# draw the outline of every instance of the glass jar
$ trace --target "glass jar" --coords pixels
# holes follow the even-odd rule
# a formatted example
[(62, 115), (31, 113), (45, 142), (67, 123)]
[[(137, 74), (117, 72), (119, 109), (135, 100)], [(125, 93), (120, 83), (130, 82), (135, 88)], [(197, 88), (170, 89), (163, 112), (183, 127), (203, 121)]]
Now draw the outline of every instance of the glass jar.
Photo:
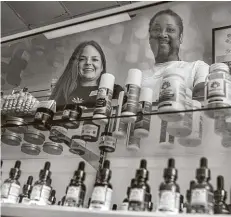
[[(167, 132), (171, 135), (177, 137), (185, 137), (191, 134), (192, 130), (192, 120), (193, 112), (185, 112), (185, 114), (183, 120), (178, 122), (168, 122), (167, 128)], [(192, 92), (191, 90), (187, 88), (186, 91), (185, 109), (188, 110), (192, 110)]]
[(158, 116), (163, 120), (170, 122), (176, 122), (182, 120), (184, 116), (184, 113), (171, 113), (171, 112), (184, 111), (185, 109), (186, 87), (185, 81), (184, 78), (184, 72), (182, 69), (178, 68), (173, 68), (175, 69), (167, 69), (164, 74), (163, 77), (160, 87), (159, 101), (158, 106), (158, 112), (170, 112), (169, 114), (159, 114)]
[[(229, 72), (229, 68), (226, 64), (222, 63), (215, 63), (210, 66), (209, 72), (210, 72), (206, 79), (205, 86), (205, 108), (222, 108), (231, 106), (231, 77)], [(220, 114), (225, 114), (225, 116), (230, 116), (231, 114), (231, 109), (219, 109), (217, 110), (211, 110), (205, 111), (206, 115), (211, 118), (215, 118), (215, 115)]]

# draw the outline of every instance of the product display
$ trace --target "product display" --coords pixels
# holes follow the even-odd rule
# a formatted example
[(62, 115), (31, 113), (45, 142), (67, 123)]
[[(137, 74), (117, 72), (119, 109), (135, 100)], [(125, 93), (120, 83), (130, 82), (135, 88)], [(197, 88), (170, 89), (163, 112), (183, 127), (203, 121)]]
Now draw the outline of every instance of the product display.
[[(231, 105), (231, 100), (230, 96), (231, 90), (231, 78), (228, 65), (227, 65), (223, 63), (215, 63), (210, 66), (209, 70), (209, 74), (206, 79), (205, 86), (205, 107), (208, 108), (215, 108), (230, 107)], [(224, 114), (227, 116), (231, 116), (231, 109), (221, 109), (223, 110), (205, 111), (205, 114), (209, 117), (214, 119), (215, 115)]]
[(52, 190), (51, 183), (51, 179), (50, 162), (46, 162), (44, 166), (44, 169), (40, 170), (39, 176), (39, 180), (35, 182), (33, 187), (32, 190), (30, 198), (30, 204), (41, 205), (48, 205), (48, 200), (50, 196), (50, 194)]
[(14, 168), (11, 168), (8, 179), (4, 181), (1, 187), (1, 203), (13, 203), (13, 204), (17, 203), (18, 197), (20, 193), (20, 182), (17, 180), (20, 178), (21, 174), (20, 165), (21, 167), (21, 161), (16, 161), (15, 164)]
[(79, 165), (77, 172), (76, 170), (73, 177), (68, 187), (67, 188), (65, 199), (64, 206), (77, 207), (83, 207), (84, 203), (85, 196), (86, 192), (86, 187), (84, 183), (83, 183), (85, 179), (85, 164), (84, 162), (80, 162)]
[[(142, 138), (150, 136), (149, 135), (150, 126), (151, 120), (152, 102), (153, 91), (149, 88), (141, 88), (141, 90), (139, 100), (139, 107), (137, 115), (137, 119), (135, 123), (134, 130), (134, 136), (138, 138)], [(151, 115), (146, 115), (149, 114)]]
[[(100, 118), (98, 119), (93, 120), (94, 123), (98, 125), (105, 125), (108, 123), (108, 119), (105, 119), (110, 116), (111, 112), (111, 105), (113, 93), (115, 77), (111, 74), (107, 73), (103, 74), (102, 75), (100, 81), (94, 110), (93, 114), (93, 118)], [(102, 118), (104, 119), (99, 119)]]
[(159, 200), (158, 211), (165, 212), (179, 213), (180, 205), (180, 188), (176, 181), (178, 177), (178, 172), (176, 168), (175, 167), (175, 160), (171, 158), (171, 159), (168, 160), (168, 167), (164, 169), (164, 174), (163, 176), (165, 181), (160, 185), (159, 192), (160, 197)]
[(206, 158), (201, 158), (200, 162), (200, 166), (201, 167), (196, 170), (196, 178), (197, 182), (192, 186), (190, 204), (191, 213), (202, 213), (213, 214), (214, 210), (213, 202), (214, 198), (213, 188), (211, 184), (209, 182), (211, 177), (211, 173), (207, 166), (208, 165), (207, 160)]
[(132, 116), (130, 117), (124, 117), (123, 120), (126, 123), (132, 122), (133, 124), (136, 120), (136, 117), (138, 106), (142, 78), (142, 73), (140, 70), (136, 69), (131, 69), (128, 71), (128, 75), (125, 84), (125, 89), (123, 101), (122, 111), (121, 115), (124, 116)]
[(110, 169), (110, 162), (111, 161), (105, 160), (103, 167), (103, 168), (98, 171), (96, 180), (93, 191), (91, 199), (91, 201), (89, 209), (98, 210), (110, 210), (111, 208), (112, 193), (113, 191), (112, 186), (110, 183), (111, 175), (112, 173)]
[(184, 112), (172, 113), (170, 112), (183, 111), (185, 110), (186, 88), (186, 86), (184, 78), (184, 73), (183, 69), (179, 68), (167, 68), (163, 76), (162, 82), (160, 86), (159, 101), (158, 108), (158, 112), (166, 112), (166, 114), (159, 114), (159, 117), (163, 120), (170, 122), (176, 122), (182, 120), (184, 116)]
[(27, 180), (27, 182), (23, 187), (22, 193), (19, 195), (18, 199), (18, 203), (25, 204), (27, 204), (28, 205), (30, 201), (30, 197), (32, 189), (33, 176), (29, 176)]

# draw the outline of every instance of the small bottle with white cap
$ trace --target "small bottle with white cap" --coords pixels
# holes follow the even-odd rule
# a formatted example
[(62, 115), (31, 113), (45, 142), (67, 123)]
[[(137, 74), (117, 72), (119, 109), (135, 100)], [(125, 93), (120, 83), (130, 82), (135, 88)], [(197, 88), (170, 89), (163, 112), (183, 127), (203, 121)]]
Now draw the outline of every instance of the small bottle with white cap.
[(115, 77), (112, 74), (106, 73), (102, 75), (101, 78), (98, 91), (95, 108), (93, 114), (93, 119), (96, 118), (103, 118), (105, 119), (99, 119), (93, 120), (94, 123), (100, 125), (105, 125), (108, 123), (108, 119), (105, 118), (107, 117), (109, 117), (111, 112), (111, 105), (113, 93)]
[(129, 116), (123, 118), (123, 121), (127, 123), (132, 122), (133, 124), (136, 120), (136, 117), (139, 99), (141, 85), (142, 77), (142, 72), (138, 69), (130, 69), (128, 72), (128, 74), (125, 85), (125, 93), (123, 101), (122, 112), (121, 116)]
[[(139, 101), (139, 109), (137, 119), (135, 123), (134, 132), (134, 136), (140, 138), (148, 137), (150, 128), (151, 117), (152, 105), (152, 100), (153, 90), (149, 88), (143, 87), (145, 88), (141, 88), (141, 91)], [(151, 115), (146, 115), (149, 114)]]

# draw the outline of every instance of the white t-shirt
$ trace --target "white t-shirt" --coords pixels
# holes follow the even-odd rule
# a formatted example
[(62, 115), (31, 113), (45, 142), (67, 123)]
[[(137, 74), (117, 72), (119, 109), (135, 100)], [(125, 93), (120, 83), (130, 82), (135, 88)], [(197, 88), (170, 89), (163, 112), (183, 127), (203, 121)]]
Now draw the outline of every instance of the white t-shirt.
[(167, 68), (175, 68), (175, 69), (179, 68), (183, 69), (184, 73), (185, 80), (187, 84), (187, 88), (190, 88), (193, 92), (193, 87), (195, 87), (198, 83), (205, 82), (206, 77), (209, 73), (209, 65), (202, 61), (199, 60), (194, 62), (176, 61), (170, 61), (165, 63), (161, 63), (155, 64), (153, 68), (149, 69), (150, 70), (143, 71), (142, 86), (143, 87), (148, 87), (152, 89), (153, 91), (153, 102), (158, 101), (160, 85), (162, 80), (163, 74)]

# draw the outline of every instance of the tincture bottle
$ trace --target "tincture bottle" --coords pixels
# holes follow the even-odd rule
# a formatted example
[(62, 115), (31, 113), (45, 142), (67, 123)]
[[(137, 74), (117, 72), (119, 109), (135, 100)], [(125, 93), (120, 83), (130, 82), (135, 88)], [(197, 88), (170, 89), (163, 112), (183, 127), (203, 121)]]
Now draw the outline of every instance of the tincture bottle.
[(40, 170), (39, 179), (40, 180), (36, 181), (33, 187), (30, 199), (31, 199), (30, 204), (42, 205), (46, 205), (48, 204), (48, 200), (52, 189), (51, 184), (51, 179), (50, 162), (47, 161), (44, 166), (44, 169)]
[(117, 209), (117, 204), (113, 204), (112, 209), (112, 210), (116, 211)]
[(113, 191), (112, 186), (109, 181), (110, 181), (112, 172), (111, 173), (110, 166), (110, 161), (106, 160), (104, 162), (103, 168), (98, 171), (97, 178), (94, 187), (91, 199), (91, 201), (89, 209), (100, 210), (110, 210), (111, 205), (112, 193)]
[(126, 211), (128, 210), (129, 204), (129, 198), (131, 187), (132, 186), (135, 184), (136, 180), (137, 179), (132, 179), (131, 182), (130, 186), (127, 188), (127, 196), (123, 201), (120, 209)]
[(145, 198), (146, 196), (145, 201), (145, 207), (144, 211), (146, 211), (151, 212), (153, 209), (152, 197), (151, 193), (147, 194), (146, 194)]
[(213, 214), (213, 207), (214, 209), (213, 202), (214, 196), (213, 192), (213, 188), (211, 184), (209, 182), (211, 178), (211, 173), (207, 166), (208, 165), (207, 158), (202, 157), (200, 160), (200, 166), (201, 167), (196, 170), (196, 178), (197, 182), (193, 186), (191, 196), (191, 205), (190, 203), (191, 209), (191, 213), (200, 213)]
[(184, 211), (184, 196), (182, 195), (180, 195), (180, 200), (179, 213), (183, 213)]
[(20, 194), (18, 199), (18, 203), (27, 204), (29, 204), (30, 200), (30, 196), (32, 188), (33, 176), (29, 176), (27, 180), (27, 182), (23, 187), (22, 194)]
[(191, 199), (191, 195), (193, 187), (193, 184), (194, 186), (196, 182), (193, 180), (191, 181), (190, 182), (190, 186), (188, 190), (186, 192), (186, 202), (187, 200), (186, 205), (186, 211), (187, 213), (191, 213), (191, 207), (190, 209)]
[(222, 176), (218, 176), (217, 179), (217, 190), (214, 191), (214, 214), (231, 214), (229, 210), (227, 203), (226, 205), (227, 193), (224, 188), (224, 177)]
[(67, 188), (66, 197), (65, 201), (64, 206), (77, 207), (82, 207), (84, 206), (84, 202), (86, 191), (86, 187), (84, 183), (83, 183), (85, 179), (85, 164), (82, 160), (79, 164), (78, 169), (79, 170), (75, 171), (73, 178)]
[(176, 181), (178, 177), (178, 172), (176, 168), (175, 167), (175, 160), (172, 158), (171, 157), (168, 161), (168, 167), (164, 169), (164, 175), (163, 173), (164, 180), (163, 184), (162, 182), (159, 188), (159, 201), (158, 210), (162, 212), (168, 212), (175, 213), (179, 213), (180, 201), (180, 188)]
[(18, 198), (20, 191), (20, 182), (17, 180), (20, 178), (21, 174), (20, 165), (21, 167), (21, 161), (16, 161), (14, 168), (11, 168), (9, 175), (9, 178), (5, 180), (1, 187), (1, 202), (6, 203), (17, 203)]
[(140, 163), (140, 167), (136, 172), (136, 181), (131, 187), (129, 198), (129, 210), (132, 211), (144, 211), (145, 209), (145, 205), (147, 202), (147, 198), (146, 194), (150, 194), (150, 187), (147, 182), (149, 177), (149, 173), (147, 169), (147, 161), (143, 159), (142, 159)]
[(56, 198), (55, 194), (56, 196), (56, 191), (54, 190), (52, 190), (49, 197), (48, 201), (48, 205), (54, 205), (56, 202)]

